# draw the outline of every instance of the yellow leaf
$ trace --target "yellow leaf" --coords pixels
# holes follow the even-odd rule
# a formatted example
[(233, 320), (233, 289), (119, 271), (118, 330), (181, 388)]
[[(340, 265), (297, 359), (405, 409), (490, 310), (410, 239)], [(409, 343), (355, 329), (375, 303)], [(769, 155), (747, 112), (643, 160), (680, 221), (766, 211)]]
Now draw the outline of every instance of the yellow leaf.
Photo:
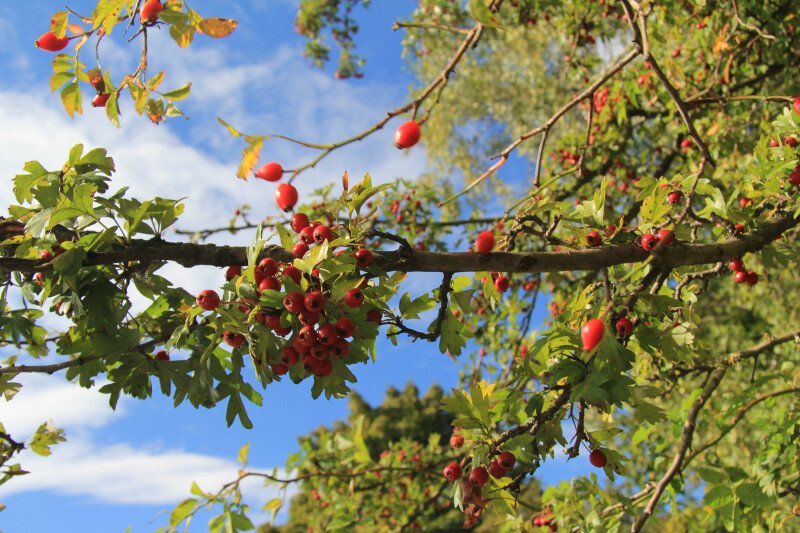
[(206, 18), (200, 22), (197, 26), (199, 32), (214, 38), (223, 38), (231, 34), (235, 30), (238, 25), (238, 22), (232, 19), (212, 18)]
[(712, 48), (714, 55), (718, 55), (724, 51), (729, 49), (730, 47), (727, 41), (727, 31), (730, 24), (725, 24), (720, 32), (720, 33)]
[(246, 181), (249, 175), (258, 161), (263, 143), (263, 138), (260, 139), (257, 139), (250, 143), (249, 146), (242, 150), (242, 159), (238, 170), (236, 174), (237, 177)]
[(705, 135), (710, 137), (714, 135), (719, 129), (721, 124), (717, 123), (713, 123), (708, 129)]

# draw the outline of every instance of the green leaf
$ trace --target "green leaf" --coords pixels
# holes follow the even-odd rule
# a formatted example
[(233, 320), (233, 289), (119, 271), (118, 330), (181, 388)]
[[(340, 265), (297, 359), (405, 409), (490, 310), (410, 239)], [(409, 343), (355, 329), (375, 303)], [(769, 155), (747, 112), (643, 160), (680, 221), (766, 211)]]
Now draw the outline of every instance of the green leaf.
[(485, 26), (499, 29), (503, 29), (499, 22), (489, 8), (485, 0), (470, 0), (469, 5), (469, 11), (472, 18)]
[(399, 308), (402, 316), (407, 319), (418, 319), (420, 313), (430, 310), (436, 307), (436, 301), (428, 294), (422, 295), (412, 301), (408, 293), (404, 293), (399, 304)]
[(175, 507), (170, 516), (170, 526), (174, 527), (178, 525), (188, 516), (198, 503), (198, 500), (194, 498), (188, 498)]
[(183, 100), (189, 96), (191, 88), (191, 84), (192, 83), (188, 82), (180, 87), (164, 93), (161, 95), (165, 98), (171, 101), (178, 101)]
[(63, 88), (60, 94), (63, 106), (65, 110), (70, 117), (74, 118), (75, 113), (82, 114), (82, 97), (79, 82), (75, 81), (70, 83)]

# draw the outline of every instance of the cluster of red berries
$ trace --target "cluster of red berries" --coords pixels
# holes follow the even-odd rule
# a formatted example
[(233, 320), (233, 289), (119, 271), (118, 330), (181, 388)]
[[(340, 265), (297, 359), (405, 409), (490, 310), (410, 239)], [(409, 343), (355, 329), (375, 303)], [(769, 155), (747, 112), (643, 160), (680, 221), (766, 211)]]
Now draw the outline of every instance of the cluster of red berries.
[(558, 526), (557, 523), (553, 522), (554, 518), (553, 514), (551, 509), (547, 509), (539, 515), (534, 517), (532, 522), (534, 527), (547, 527), (549, 531), (554, 532), (558, 530)]
[[(285, 212), (292, 211), (298, 200), (298, 193), (296, 188), (290, 183), (280, 183), (275, 190), (275, 199), (276, 203), (281, 210)], [(281, 179), (284, 173), (284, 170), (281, 164), (276, 162), (268, 162), (256, 170), (254, 174), (256, 178), (271, 182), (275, 182)]]
[(640, 240), (640, 244), (644, 250), (649, 251), (655, 247), (658, 243), (662, 241), (664, 242), (663, 246), (668, 246), (674, 243), (674, 233), (670, 230), (666, 229), (662, 229), (655, 235), (647, 233), (641, 236)]
[[(508, 472), (514, 467), (516, 460), (513, 452), (502, 452), (494, 459), (490, 462), (488, 470), (483, 466), (479, 466), (472, 469), (468, 477), (468, 481), (473, 487), (480, 488), (484, 486), (488, 481), (490, 475), (495, 478), (499, 479), (506, 476)], [(447, 465), (443, 471), (444, 477), (449, 481), (453, 482), (461, 479), (463, 473), (461, 465), (455, 461)]]
[(746, 270), (742, 260), (740, 258), (736, 258), (729, 261), (728, 264), (729, 268), (734, 272), (734, 278), (737, 284), (746, 283), (750, 286), (757, 284), (758, 280), (758, 275), (753, 271)]

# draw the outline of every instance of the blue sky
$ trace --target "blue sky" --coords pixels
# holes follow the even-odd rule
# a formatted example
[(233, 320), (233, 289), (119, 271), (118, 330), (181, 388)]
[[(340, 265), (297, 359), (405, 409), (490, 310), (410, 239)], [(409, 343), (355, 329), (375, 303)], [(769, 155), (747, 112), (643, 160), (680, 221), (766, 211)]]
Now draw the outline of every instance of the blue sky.
[[(390, 31), (393, 20), (412, 11), (415, 1), (375, 2), (361, 23), (360, 51), (368, 60), (364, 80), (335, 80), (330, 69), (318, 71), (302, 57), (303, 42), (293, 31), (295, 1), (203, 2), (196, 6), (203, 15), (236, 18), (241, 24), (230, 38), (216, 42), (199, 35), (191, 49), (180, 50), (164, 35), (152, 36), (150, 71), (166, 69), (168, 87), (193, 81), (193, 94), (183, 107), (191, 121), (175, 119), (157, 127), (126, 109), (121, 130), (109, 125), (100, 111), (87, 106), (82, 116), (69, 120), (48, 87), (51, 55), (33, 48), (33, 41), (46, 30), (51, 13), (63, 5), (59, 2), (7, 2), (0, 17), (0, 125), (0, 168), (7, 184), (0, 191), (0, 204), (11, 204), (10, 178), (29, 160), (36, 159), (51, 167), (60, 166), (73, 143), (106, 147), (118, 163), (114, 186), (130, 185), (132, 195), (143, 198), (157, 195), (169, 198), (188, 196), (186, 212), (178, 227), (191, 228), (225, 225), (236, 207), (247, 201), (256, 216), (274, 212), (271, 187), (255, 180), (241, 182), (234, 177), (241, 146), (215, 122), (219, 115), (246, 132), (278, 132), (313, 141), (331, 141), (352, 136), (404, 101), (410, 78), (400, 59), (400, 34)], [(0, 513), (0, 531), (11, 532), (79, 531), (85, 532), (150, 531), (165, 524), (169, 509), (189, 494), (191, 479), (210, 489), (235, 476), (237, 449), (250, 441), (250, 465), (267, 469), (280, 465), (295, 448), (296, 437), (347, 414), (347, 401), (311, 400), (308, 384), (281, 383), (267, 389), (263, 408), (249, 408), (255, 429), (226, 428), (223, 411), (198, 411), (189, 406), (173, 408), (169, 398), (157, 397), (145, 403), (123, 398), (116, 412), (110, 411), (103, 396), (67, 383), (60, 377), (31, 376), (21, 379), (27, 388), (10, 404), (0, 403), (0, 418), (12, 434), (28, 435), (40, 422), (52, 418), (57, 426), (67, 429), (68, 443), (57, 446), (49, 459), (23, 455), (23, 466), (33, 473), (0, 488), (0, 500), (9, 507)], [(359, 381), (354, 388), (373, 404), (380, 401), (387, 386), (401, 387), (411, 380), (424, 390), (435, 381), (447, 389), (456, 384), (458, 368), (432, 344), (401, 342), (398, 348), (381, 341), (379, 362), (354, 368)], [(427, 168), (422, 146), (403, 154), (392, 147), (392, 132), (400, 118), (385, 131), (333, 155), (298, 180), (300, 195), (349, 171), (351, 178), (369, 172), (377, 181), (416, 176)], [(168, 277), (191, 292), (220, 285), (222, 274), (217, 269), (165, 267)], [(278, 142), (267, 145), (261, 160), (279, 160), (288, 168), (309, 160), (308, 153)], [(106, 48), (104, 64), (119, 73), (136, 60), (136, 51), (117, 42)], [(542, 471), (550, 481), (582, 471), (581, 463), (557, 461)], [(436, 286), (437, 278), (418, 274), (409, 280), (408, 289)], [(250, 235), (220, 236), (219, 242), (247, 243)], [(255, 503), (269, 496), (255, 485), (249, 490)], [(70, 2), (78, 12), (88, 12), (91, 1)]]

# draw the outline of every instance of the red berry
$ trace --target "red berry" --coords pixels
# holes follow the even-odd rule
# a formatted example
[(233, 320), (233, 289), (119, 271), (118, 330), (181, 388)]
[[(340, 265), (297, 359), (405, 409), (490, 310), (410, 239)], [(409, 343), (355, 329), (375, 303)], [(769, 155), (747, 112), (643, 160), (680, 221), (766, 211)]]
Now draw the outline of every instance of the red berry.
[(273, 276), (263, 277), (259, 283), (258, 287), (259, 291), (263, 291), (270, 290), (280, 291), (281, 285)]
[(586, 241), (589, 246), (594, 247), (600, 246), (602, 243), (602, 238), (600, 234), (597, 230), (592, 230), (588, 232), (586, 237)]
[(364, 300), (364, 296), (361, 290), (356, 288), (354, 288), (347, 291), (344, 300), (346, 305), (352, 308), (358, 308), (363, 304)]
[(111, 95), (110, 93), (103, 93), (95, 95), (92, 101), (92, 106), (97, 108), (100, 107), (105, 107)]
[(140, 11), (140, 20), (144, 23), (154, 23), (157, 21), (159, 13), (162, 11), (163, 7), (162, 3), (158, 0), (147, 0), (142, 7)]
[(604, 233), (606, 237), (610, 237), (615, 233), (617, 229), (615, 225), (611, 224), (610, 225), (609, 224), (604, 232)]
[(228, 267), (225, 273), (225, 280), (229, 281), (236, 277), (240, 276), (242, 272), (241, 266), (237, 265), (233, 265)]
[(734, 233), (738, 233), (736, 234), (743, 233), (745, 230), (745, 226), (742, 224), (738, 223), (734, 225)]
[(748, 271), (746, 281), (749, 286), (753, 286), (758, 283), (758, 276), (755, 272), (751, 271)]
[(504, 276), (499, 276), (494, 280), (494, 285), (497, 291), (501, 293), (506, 292), (509, 287), (509, 279)]
[(296, 205), (298, 198), (298, 194), (295, 187), (288, 183), (280, 183), (276, 189), (275, 194), (275, 199), (279, 208), (284, 211), (289, 211)]
[(334, 324), (342, 338), (352, 337), (355, 331), (355, 326), (351, 320), (347, 317), (343, 317)]
[(261, 260), (256, 267), (256, 270), (260, 273), (265, 276), (274, 276), (278, 273), (279, 269), (279, 263), (275, 260), (268, 257)]
[(349, 353), (349, 342), (341, 338), (339, 338), (334, 344), (330, 346), (331, 354), (341, 358), (347, 357)]
[(458, 449), (462, 447), (464, 443), (464, 439), (465, 440), (463, 436), (459, 434), (453, 434), (450, 438), (450, 444), (452, 448)]
[(743, 271), (736, 271), (734, 275), (735, 282), (738, 283), (743, 283), (747, 282), (748, 278), (748, 276), (747, 272)]
[(592, 351), (601, 341), (604, 335), (605, 329), (605, 323), (600, 319), (591, 319), (585, 324), (581, 330), (581, 337), (584, 351)]
[(218, 294), (212, 290), (208, 289), (201, 292), (196, 298), (197, 303), (201, 308), (205, 310), (212, 311), (216, 309), (220, 303), (220, 298)]
[(281, 165), (276, 162), (270, 162), (265, 164), (255, 171), (255, 177), (267, 181), (274, 182), (280, 180), (284, 171)]
[(287, 346), (282, 349), (281, 355), (281, 359), (282, 363), (288, 366), (292, 366), (297, 363), (299, 359), (299, 355), (297, 351), (291, 346)]
[(302, 230), (310, 225), (309, 218), (306, 214), (302, 213), (296, 213), (292, 218), (290, 224), (291, 228), (297, 233), (300, 233)]
[(483, 254), (487, 254), (491, 252), (495, 244), (495, 240), (493, 232), (487, 230), (480, 233), (476, 238), (474, 248), (477, 253)]
[(317, 314), (321, 312), (324, 306), (324, 298), (323, 294), (319, 291), (314, 291), (307, 294), (304, 299), (304, 306), (307, 311)]
[(228, 330), (224, 330), (223, 335), (223, 339), (230, 347), (236, 348), (242, 345), (246, 340), (244, 336), (240, 333), (232, 332)]
[(800, 113), (800, 96), (798, 96), (794, 99), (793, 104), (793, 108), (796, 113)]
[(674, 243), (674, 234), (671, 230), (663, 229), (658, 232), (657, 237), (656, 237), (658, 241), (664, 241), (664, 246), (668, 246)]
[(798, 165), (792, 172), (789, 177), (789, 181), (792, 185), (796, 186), (800, 185), (800, 165)]
[(498, 463), (502, 468), (506, 470), (510, 470), (514, 467), (516, 460), (515, 455), (511, 452), (506, 451), (499, 454), (497, 458)]
[(533, 525), (537, 527), (540, 527), (544, 525), (541, 518), (541, 517), (536, 516), (533, 520)]
[(382, 313), (379, 309), (373, 308), (368, 311), (366, 316), (369, 321), (373, 322), (378, 325), (380, 325), (382, 318)]
[(301, 361), (304, 370), (308, 373), (315, 373), (322, 361), (318, 360), (314, 358), (309, 354), (303, 357)]
[(667, 199), (668, 203), (669, 203), (673, 205), (677, 204), (681, 201), (682, 195), (682, 193), (678, 191), (673, 191), (668, 194)]
[(752, 199), (746, 197), (742, 197), (739, 202), (741, 207), (746, 207), (752, 204)]
[(299, 232), (300, 240), (304, 243), (308, 245), (314, 244), (314, 228), (311, 226), (307, 226)]
[(647, 251), (651, 250), (655, 245), (657, 241), (656, 237), (649, 233), (643, 234), (640, 240), (640, 243), (643, 249)]
[(271, 365), (271, 369), (273, 373), (279, 376), (285, 375), (289, 370), (289, 366), (283, 363), (278, 363)]
[(412, 120), (400, 125), (396, 131), (395, 136), (395, 144), (398, 149), (406, 149), (415, 145), (419, 140), (421, 136), (421, 129), (418, 123)]
[(44, 260), (48, 261), (52, 259), (53, 257), (52, 253), (48, 250), (45, 250), (41, 251), (38, 257), (40, 260)]
[(734, 258), (729, 261), (728, 264), (729, 267), (732, 271), (737, 272), (743, 271), (744, 269), (743, 261), (739, 258)]
[(169, 361), (170, 359), (169, 354), (164, 349), (157, 351), (155, 354), (155, 359), (158, 361), (163, 361), (161, 362)]
[(330, 358), (330, 350), (328, 346), (319, 343), (315, 343), (311, 348), (309, 353), (316, 359), (320, 360)]
[(551, 523), (549, 526), (549, 530), (550, 532), (554, 532), (558, 531), (558, 524), (556, 523)]
[(325, 241), (330, 241), (334, 240), (334, 236), (333, 232), (329, 226), (321, 225), (314, 228), (313, 233), (313, 239), (317, 244), (321, 244)]
[(489, 472), (491, 476), (498, 479), (504, 477), (507, 473), (505, 469), (499, 464), (497, 460), (492, 460), (489, 465)]
[(361, 248), (356, 251), (355, 255), (356, 263), (359, 267), (364, 268), (369, 267), (373, 261), (374, 257), (372, 252), (365, 248)]
[(302, 293), (294, 291), (287, 294), (283, 301), (284, 308), (291, 313), (298, 313), (304, 309), (304, 297)]
[(51, 52), (56, 52), (64, 49), (69, 44), (69, 38), (65, 36), (61, 38), (57, 38), (53, 32), (48, 31), (35, 41), (35, 46), (43, 50)]
[(330, 346), (336, 343), (339, 339), (339, 331), (334, 325), (328, 324), (319, 328), (317, 333), (319, 342), (323, 345)]
[[(306, 346), (300, 342), (299, 337), (295, 336), (291, 341), (291, 346), (296, 350), (299, 355), (304, 355), (308, 353), (311, 347)], [(302, 362), (305, 367), (305, 358), (300, 362)]]
[(462, 471), (461, 466), (457, 463), (454, 462), (449, 464), (445, 467), (443, 472), (444, 476), (447, 480), (452, 482), (460, 479), (462, 475)]
[(44, 278), (43, 274), (42, 272), (38, 272), (34, 275), (33, 280), (33, 282), (40, 287), (43, 286)]
[(319, 377), (326, 377), (330, 375), (333, 371), (333, 367), (332, 362), (328, 359), (320, 361), (315, 370), (314, 369), (314, 374)]
[(291, 279), (297, 284), (299, 284), (302, 278), (302, 274), (300, 270), (292, 265), (287, 265), (289, 266), (284, 267), (283, 272), (284, 279), (287, 278)]
[(618, 336), (624, 337), (628, 337), (633, 333), (634, 326), (631, 320), (626, 317), (621, 317), (616, 323), (616, 329)]
[(307, 244), (303, 243), (298, 243), (292, 248), (292, 253), (296, 258), (300, 259), (308, 252), (309, 248)]
[(305, 346), (310, 348), (317, 343), (317, 335), (312, 326), (307, 325), (301, 328), (298, 332), (298, 338), (300, 343)]
[(771, 147), (775, 148), (780, 146), (780, 142), (779, 141), (775, 139), (771, 139), (769, 143)]
[(489, 478), (489, 473), (484, 467), (480, 466), (473, 469), (470, 473), (468, 480), (472, 486), (477, 487), (483, 487), (487, 482)]
[(589, 458), (591, 464), (597, 468), (601, 468), (605, 466), (607, 462), (607, 459), (603, 451), (599, 449), (595, 449), (590, 453)]
[(795, 137), (791, 136), (784, 139), (784, 143), (788, 146), (792, 148), (794, 148), (798, 146), (798, 139)]

